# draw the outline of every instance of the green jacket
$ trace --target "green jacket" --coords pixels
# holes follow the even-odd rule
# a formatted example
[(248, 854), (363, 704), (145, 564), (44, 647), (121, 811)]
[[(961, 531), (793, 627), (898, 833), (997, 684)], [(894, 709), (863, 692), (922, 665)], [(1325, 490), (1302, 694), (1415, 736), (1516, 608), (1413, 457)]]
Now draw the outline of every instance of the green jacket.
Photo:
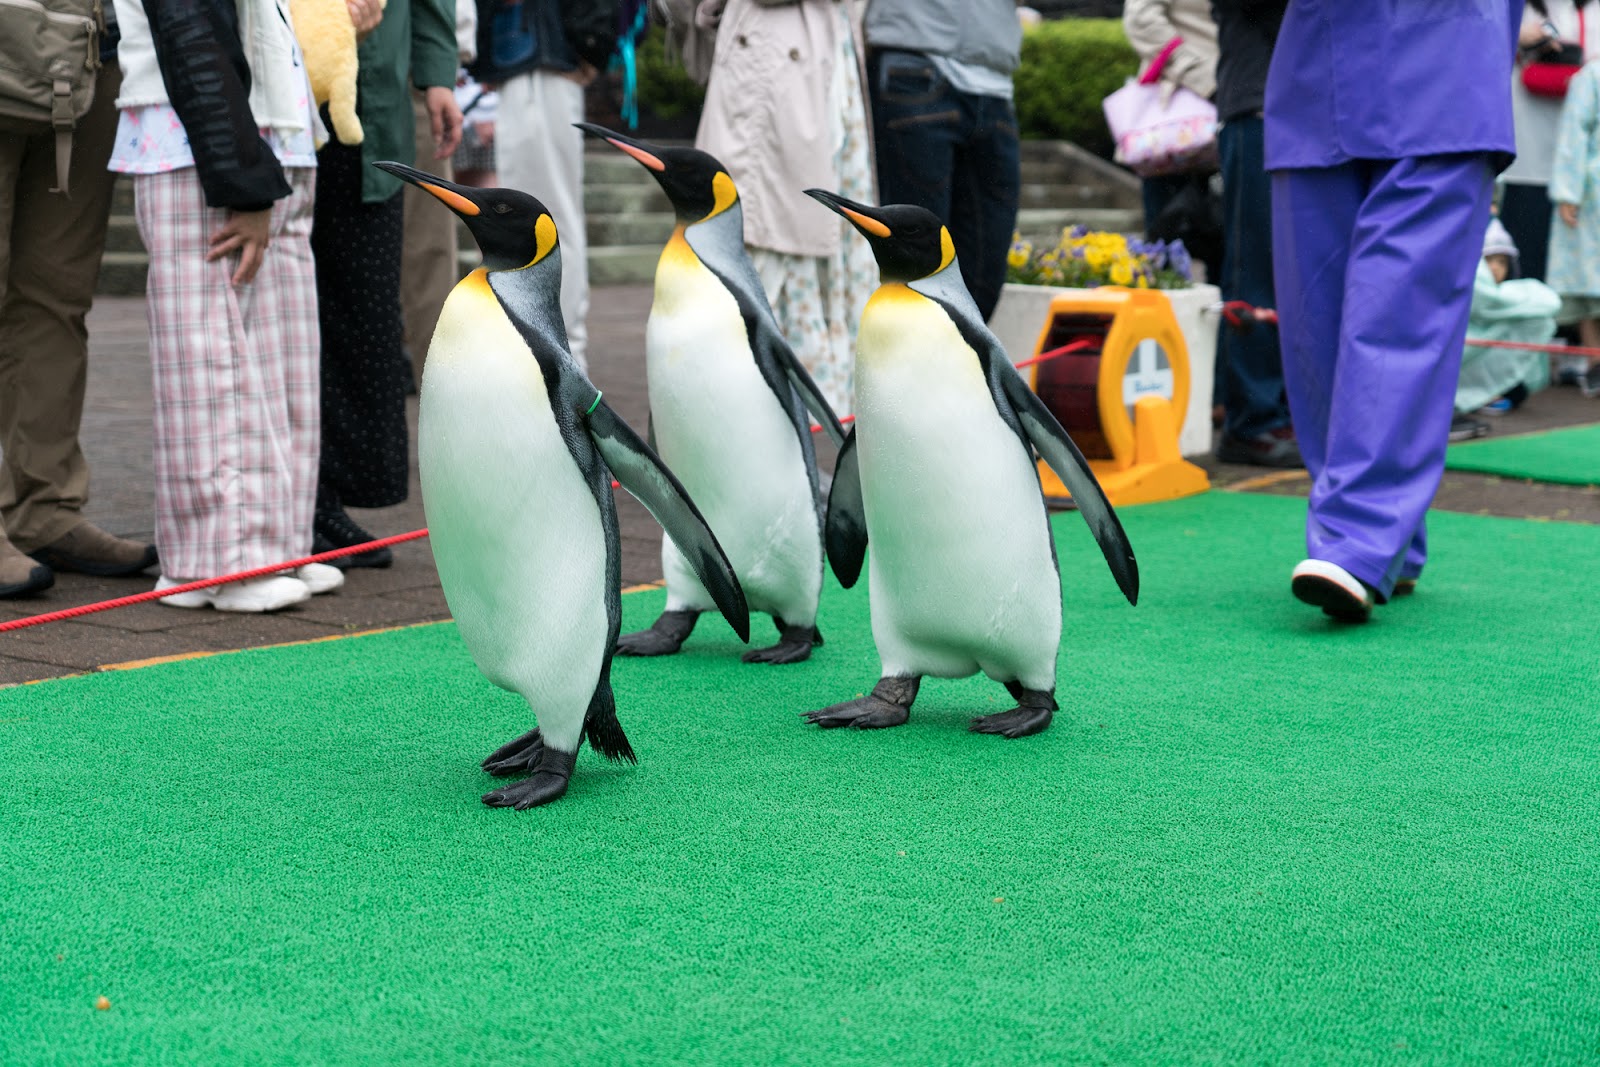
[(388, 0), (380, 24), (359, 47), (358, 112), (363, 128), (362, 158), (364, 166), (362, 198), (367, 204), (387, 200), (403, 188), (403, 182), (370, 165), (375, 161), (392, 160), (410, 164), (416, 159), (415, 126), (410, 88), (454, 87), (458, 63), (453, 0)]

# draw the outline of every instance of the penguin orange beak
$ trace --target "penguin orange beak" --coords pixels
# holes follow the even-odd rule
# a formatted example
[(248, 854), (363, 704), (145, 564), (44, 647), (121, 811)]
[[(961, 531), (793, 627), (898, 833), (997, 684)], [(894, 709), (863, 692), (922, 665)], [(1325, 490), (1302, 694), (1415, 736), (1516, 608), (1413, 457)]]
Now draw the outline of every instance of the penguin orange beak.
[(482, 208), (475, 202), (473, 190), (397, 162), (389, 161), (376, 161), (374, 166), (428, 192), (462, 217), (478, 216)]
[(821, 189), (814, 188), (805, 190), (806, 194), (843, 217), (868, 237), (887, 238), (892, 237), (892, 232), (874, 207), (858, 203)]
[(667, 165), (660, 157), (657, 149), (653, 146), (591, 123), (580, 122), (573, 125), (585, 132), (603, 139), (621, 151), (635, 159), (647, 168), (658, 173), (665, 171)]

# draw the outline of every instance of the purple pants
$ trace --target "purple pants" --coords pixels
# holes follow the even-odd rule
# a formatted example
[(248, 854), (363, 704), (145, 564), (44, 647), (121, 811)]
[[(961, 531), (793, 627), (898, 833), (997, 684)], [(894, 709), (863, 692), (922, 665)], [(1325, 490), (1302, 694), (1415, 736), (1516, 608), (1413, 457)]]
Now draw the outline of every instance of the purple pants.
[(1308, 556), (1337, 564), (1374, 588), (1379, 602), (1387, 601), (1397, 579), (1417, 577), (1426, 559), (1424, 516), (1441, 479), (1474, 279), (1488, 217), (1493, 175), (1488, 155), (1475, 153), (1382, 161), (1360, 160), (1326, 168), (1282, 170), (1272, 174), (1273, 251), (1285, 384), (1299, 446), (1313, 480), (1307, 525)]

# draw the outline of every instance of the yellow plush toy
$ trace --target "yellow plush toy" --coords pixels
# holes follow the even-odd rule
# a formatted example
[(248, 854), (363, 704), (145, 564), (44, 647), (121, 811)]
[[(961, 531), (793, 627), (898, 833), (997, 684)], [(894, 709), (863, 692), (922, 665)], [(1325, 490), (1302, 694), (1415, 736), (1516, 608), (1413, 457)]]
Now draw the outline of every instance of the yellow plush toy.
[(303, 55), (314, 98), (318, 108), (326, 102), (337, 139), (343, 144), (356, 145), (362, 142), (364, 134), (356, 112), (358, 63), (356, 33), (345, 0), (289, 0), (290, 14)]

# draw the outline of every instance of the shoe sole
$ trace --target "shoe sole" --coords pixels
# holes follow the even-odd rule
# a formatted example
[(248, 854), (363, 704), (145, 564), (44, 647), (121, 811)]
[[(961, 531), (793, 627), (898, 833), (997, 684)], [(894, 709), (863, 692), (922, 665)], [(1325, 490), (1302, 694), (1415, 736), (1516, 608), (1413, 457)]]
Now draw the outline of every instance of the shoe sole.
[(135, 576), (158, 564), (158, 552), (154, 546), (150, 546), (140, 561), (132, 564), (118, 564), (90, 561), (43, 550), (29, 554), (38, 562), (57, 571), (73, 572), (98, 577), (116, 577)]
[(1319, 608), (1326, 614), (1340, 621), (1351, 622), (1365, 622), (1370, 618), (1371, 606), (1356, 598), (1343, 585), (1320, 575), (1308, 574), (1294, 577), (1291, 584), (1292, 593), (1300, 601)]

